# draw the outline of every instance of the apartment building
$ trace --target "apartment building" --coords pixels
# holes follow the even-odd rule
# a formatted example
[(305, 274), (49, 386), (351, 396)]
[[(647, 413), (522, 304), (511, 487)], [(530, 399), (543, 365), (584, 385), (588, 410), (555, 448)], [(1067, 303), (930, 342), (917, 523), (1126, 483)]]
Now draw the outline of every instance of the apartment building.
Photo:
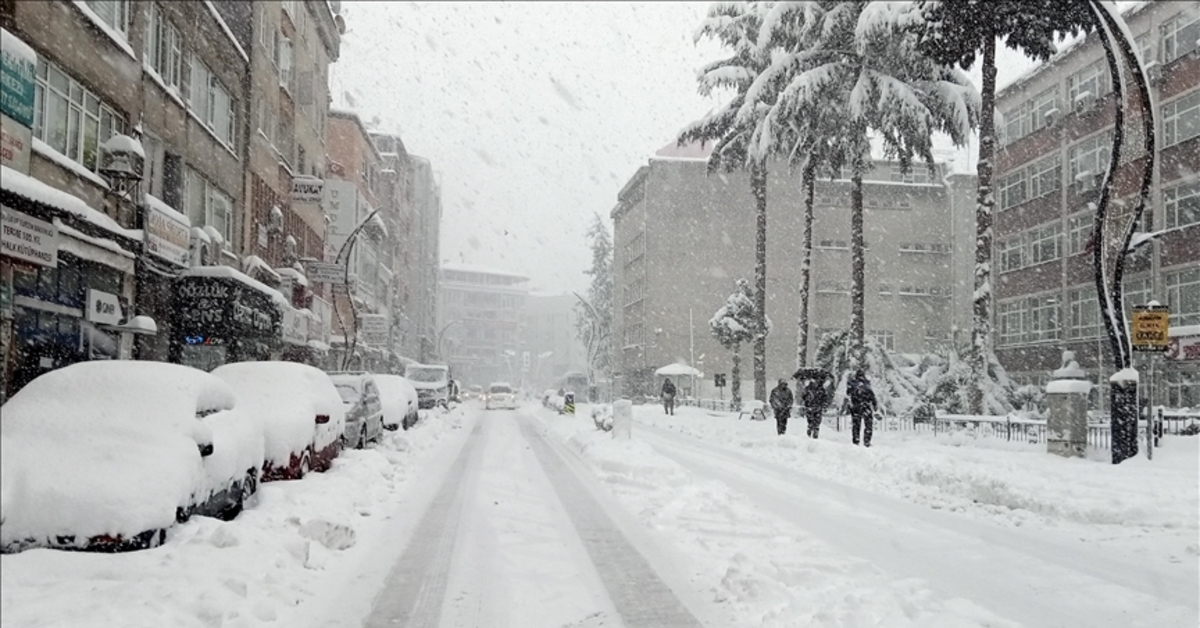
[(441, 266), (439, 311), (442, 318), (433, 340), (438, 360), (442, 360), (451, 367), (456, 379), (467, 384), (486, 385), (494, 381), (508, 381), (516, 385), (522, 375), (522, 325), (528, 293), (528, 278), (515, 273), (467, 265), (456, 264)]
[[(1126, 144), (1112, 189), (1113, 212), (1130, 212), (1136, 204), (1145, 158), (1139, 109), (1134, 99), (1116, 104), (1103, 48), (1094, 34), (999, 91), (997, 101), (999, 141), (996, 167), (997, 193), (993, 263), (995, 284), (995, 345), (999, 359), (1018, 380), (1041, 383), (1059, 366), (1063, 350), (1070, 349), (1100, 387), (1093, 400), (1101, 408), (1107, 401), (1107, 374), (1113, 368), (1093, 278), (1092, 203), (1096, 201), (1111, 158), (1115, 105), (1126, 108)], [(1167, 356), (1153, 356), (1155, 402), (1179, 407), (1200, 405), (1200, 260), (1200, 56), (1200, 2), (1145, 2), (1124, 15), (1148, 70), (1151, 90), (1158, 106), (1157, 152), (1151, 201), (1138, 231), (1159, 235), (1127, 256), (1124, 289), (1127, 308), (1153, 300), (1169, 306), (1174, 348)], [(1150, 381), (1150, 356), (1140, 355), (1144, 383)]]
[(414, 265), (417, 279), (412, 286), (411, 293), (416, 301), (409, 314), (419, 346), (420, 361), (426, 363), (431, 362), (438, 358), (438, 349), (436, 345), (438, 322), (443, 316), (439, 311), (440, 293), (440, 228), (442, 216), (442, 201), (440, 180), (429, 159), (411, 153), (408, 163), (409, 175), (412, 184), (417, 236)]
[[(661, 150), (626, 183), (611, 214), (614, 222), (615, 331), (617, 385), (624, 395), (652, 394), (654, 369), (675, 362), (690, 364), (707, 374), (729, 372), (732, 356), (712, 338), (707, 322), (732, 291), (738, 278), (754, 279), (755, 212), (746, 173), (706, 174), (707, 148), (668, 146)], [(952, 211), (969, 205), (960, 195), (974, 195), (974, 178), (967, 175), (949, 176), (943, 163), (932, 174), (922, 165), (904, 174), (896, 163), (880, 162), (864, 177), (866, 260), (866, 332), (897, 352), (920, 353), (952, 340), (956, 331), (969, 330), (971, 275), (953, 270), (973, 259), (974, 212)], [(767, 315), (774, 325), (767, 341), (767, 378), (789, 377), (796, 367), (799, 305), (799, 276), (804, 206), (800, 175), (780, 166), (770, 172), (767, 191)], [(816, 184), (810, 309), (812, 338), (808, 356), (811, 361), (822, 334), (848, 329), (850, 317), (850, 181), (845, 176)], [(742, 347), (744, 380), (750, 380), (752, 346)], [(748, 395), (752, 386), (743, 380), (743, 392)]]
[(394, 274), (396, 284), (392, 294), (392, 323), (397, 350), (401, 355), (415, 359), (420, 353), (420, 344), (414, 320), (422, 303), (417, 288), (421, 279), (421, 270), (417, 265), (420, 248), (420, 220), (414, 200), (412, 174), (407, 151), (399, 135), (383, 133), (372, 133), (371, 137), (382, 157), (381, 182), (381, 202), (385, 208), (382, 214), (389, 236), (390, 246), (384, 251), (382, 257)]

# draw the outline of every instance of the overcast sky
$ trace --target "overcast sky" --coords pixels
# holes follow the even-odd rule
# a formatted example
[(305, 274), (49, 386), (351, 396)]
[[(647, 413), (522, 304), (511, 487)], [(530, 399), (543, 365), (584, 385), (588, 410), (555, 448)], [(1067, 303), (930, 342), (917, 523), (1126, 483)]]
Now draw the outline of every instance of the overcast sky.
[[(342, 5), (347, 27), (340, 60), (333, 66), (331, 84), (334, 106), (357, 110), (368, 125), (400, 134), (409, 152), (429, 158), (441, 178), (444, 210), (441, 243), (443, 262), (481, 265), (530, 276), (530, 289), (551, 294), (586, 289), (590, 253), (583, 238), (595, 212), (607, 218), (621, 187), (655, 150), (672, 141), (680, 128), (718, 104), (696, 94), (695, 69), (721, 54), (711, 43), (693, 44), (692, 35), (710, 3), (411, 3), (357, 2)], [(999, 83), (1004, 85), (1032, 65), (1021, 56), (1005, 51), (998, 55)]]

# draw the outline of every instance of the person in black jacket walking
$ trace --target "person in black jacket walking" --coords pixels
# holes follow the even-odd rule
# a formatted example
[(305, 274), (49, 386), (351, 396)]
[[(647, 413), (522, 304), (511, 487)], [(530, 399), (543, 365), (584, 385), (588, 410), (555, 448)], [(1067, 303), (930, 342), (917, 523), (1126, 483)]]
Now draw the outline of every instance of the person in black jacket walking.
[(863, 445), (869, 448), (873, 431), (873, 413), (878, 409), (878, 403), (869, 381), (860, 368), (849, 381), (847, 385), (847, 396), (843, 413), (848, 408), (852, 418), (852, 440), (855, 445), (859, 444), (860, 429), (863, 436)]
[(793, 402), (793, 396), (785, 380), (780, 379), (776, 388), (773, 389), (769, 398), (769, 402), (774, 412), (777, 425), (777, 431), (780, 436), (786, 432), (787, 424)]
[(811, 438), (818, 438), (819, 429), (822, 419), (822, 415), (828, 403), (828, 395), (822, 381), (813, 379), (809, 381), (804, 390), (802, 398), (807, 420), (807, 435)]
[(661, 397), (664, 408), (664, 413), (670, 415), (674, 415), (676, 388), (669, 378), (666, 378), (661, 389)]

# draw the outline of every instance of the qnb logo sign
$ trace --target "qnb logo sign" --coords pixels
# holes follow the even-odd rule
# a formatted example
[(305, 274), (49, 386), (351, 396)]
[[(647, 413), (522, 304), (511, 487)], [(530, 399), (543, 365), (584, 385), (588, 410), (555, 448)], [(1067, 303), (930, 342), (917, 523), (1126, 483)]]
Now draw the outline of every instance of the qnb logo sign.
[(122, 314), (122, 309), (118, 295), (92, 289), (89, 289), (87, 293), (88, 308), (87, 313), (87, 320), (97, 324), (116, 325), (121, 324)]

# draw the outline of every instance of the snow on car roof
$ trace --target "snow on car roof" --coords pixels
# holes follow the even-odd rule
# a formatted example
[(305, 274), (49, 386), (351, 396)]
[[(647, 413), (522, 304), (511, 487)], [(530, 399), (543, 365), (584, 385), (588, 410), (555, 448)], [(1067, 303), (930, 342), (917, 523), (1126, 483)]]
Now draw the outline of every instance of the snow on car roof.
[[(293, 452), (301, 451), (314, 441), (316, 430), (315, 416), (321, 414), (330, 415), (330, 424), (344, 425), (344, 406), (329, 376), (317, 368), (300, 363), (267, 361), (234, 363), (218, 367), (212, 374), (228, 383), (236, 395), (239, 414), (263, 422), (265, 454), (268, 461), (285, 464)], [(316, 442), (318, 449), (329, 442)]]

